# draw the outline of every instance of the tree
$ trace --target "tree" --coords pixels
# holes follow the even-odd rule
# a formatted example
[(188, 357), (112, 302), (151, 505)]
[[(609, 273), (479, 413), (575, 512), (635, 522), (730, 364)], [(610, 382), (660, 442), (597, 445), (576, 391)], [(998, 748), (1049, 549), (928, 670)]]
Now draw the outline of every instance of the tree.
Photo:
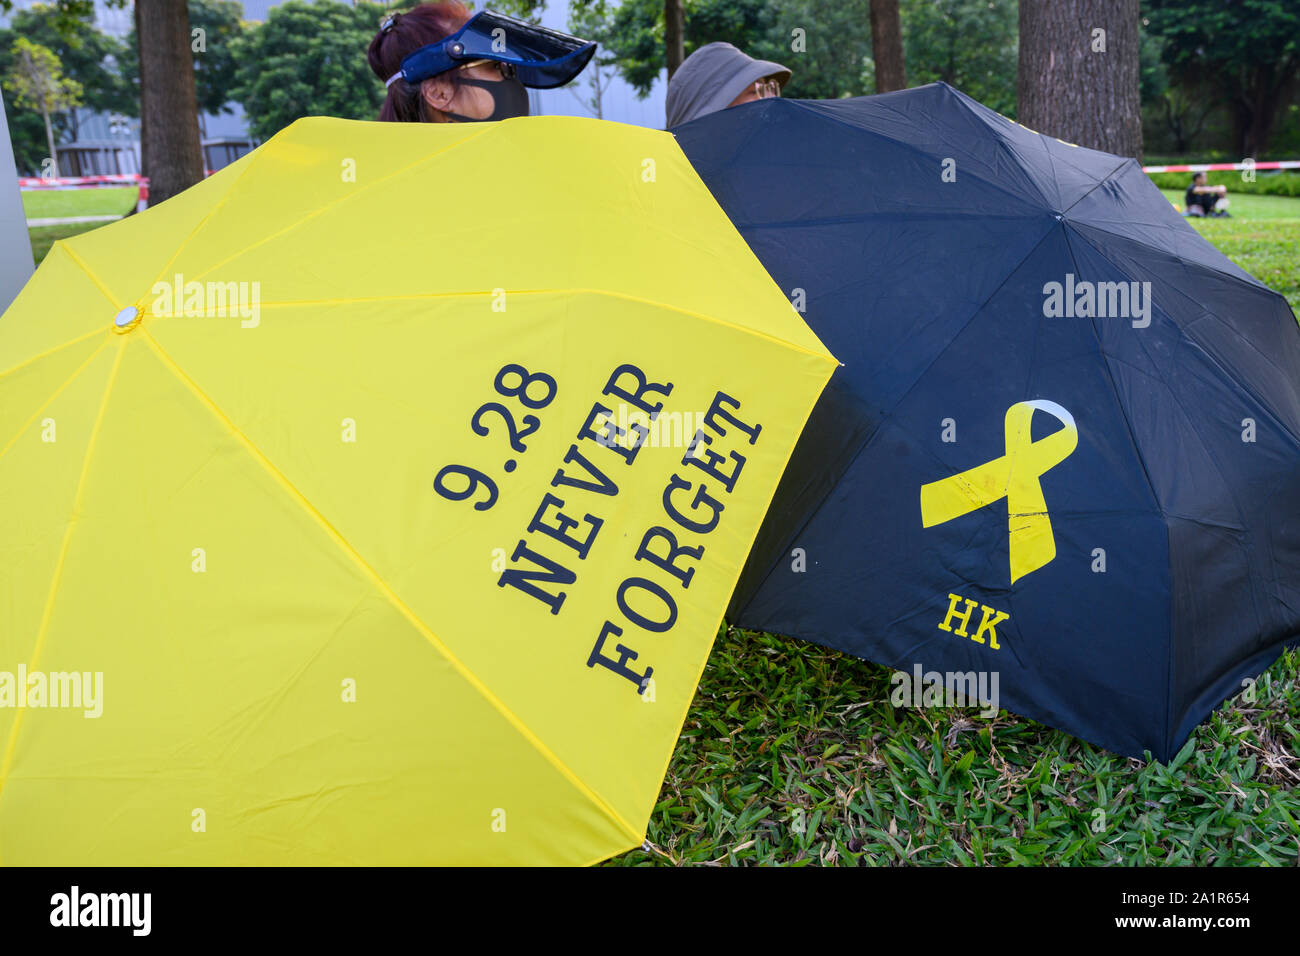
[(300, 117), (322, 114), (357, 119), (375, 119), (383, 99), (384, 87), (370, 70), (363, 54), (385, 11), (381, 5), (362, 1), (355, 6), (331, 0), (309, 3), (291, 0), (271, 9), (264, 24), (250, 27), (235, 43), (236, 74), (233, 94), (244, 106), (254, 135), (265, 140)]
[(667, 75), (670, 80), (685, 58), (684, 45), (684, 13), (682, 0), (664, 0), (664, 31)]
[(135, 15), (140, 67), (141, 141), (143, 171), (150, 181), (150, 202), (156, 204), (174, 196), (203, 179), (205, 172), (198, 122), (191, 29), (186, 5), (172, 0), (136, 0)]
[(875, 72), (876, 92), (883, 93), (903, 89), (907, 87), (904, 60), (904, 53), (900, 21), (899, 0), (870, 0), (870, 24)]
[[(540, 22), (540, 17), (546, 6), (546, 0), (494, 0), (489, 6), (494, 11), (535, 23)], [(592, 2), (603, 3), (605, 0), (571, 0), (571, 5), (575, 10), (583, 7)]]
[[(572, 35), (597, 42), (598, 49), (589, 65), (577, 79), (566, 87), (586, 110), (597, 118), (603, 118), (603, 97), (608, 88), (615, 61), (608, 45), (609, 8), (606, 0), (594, 0), (588, 3), (576, 4), (571, 8), (568, 30)], [(586, 93), (579, 92), (585, 88)]]
[(1300, 74), (1300, 4), (1293, 0), (1145, 0), (1149, 31), (1164, 40), (1161, 54), (1174, 82), (1226, 105), (1232, 118), (1236, 147), (1242, 156), (1259, 157), (1267, 150), (1279, 113), (1294, 93)]
[(1204, 128), (1208, 118), (1221, 104), (1221, 98), (1215, 95), (1199, 77), (1190, 77), (1176, 82), (1171, 79), (1162, 55), (1166, 41), (1143, 29), (1140, 33), (1140, 86), (1144, 117), (1165, 127), (1168, 132), (1174, 153), (1181, 154), (1188, 152)]
[[(140, 65), (140, 106), (142, 167), (151, 180), (151, 196), (156, 200), (166, 199), (201, 179), (204, 171), (199, 135), (191, 41), (186, 4), (171, 0), (135, 0), (135, 17)], [(52, 14), (56, 28), (63, 32), (75, 30), (77, 21), (94, 18), (94, 0), (55, 0)], [(15, 0), (0, 0), (0, 11), (12, 12)], [(103, 0), (109, 7), (125, 7), (129, 0)]]
[[(55, 0), (49, 5), (55, 20), (55, 25), (58, 29), (70, 32), (76, 28), (77, 21), (93, 20), (95, 12), (95, 0)], [(11, 13), (15, 8), (15, 0), (0, 0), (0, 12)], [(128, 0), (105, 0), (111, 6), (123, 6)]]
[(768, 31), (767, 44), (761, 44), (749, 52), (786, 64), (794, 74), (784, 89), (784, 95), (799, 98), (835, 98), (865, 94), (875, 90), (873, 71), (869, 0), (842, 0), (833, 4), (821, 0), (770, 0), (768, 14), (773, 24)]
[(59, 175), (54, 133), (51, 118), (52, 114), (72, 109), (80, 104), (82, 92), (80, 84), (63, 75), (61, 62), (52, 51), (22, 36), (15, 41), (12, 52), (14, 62), (4, 84), (14, 93), (15, 106), (33, 109), (42, 115), (46, 135), (51, 176)]
[(1040, 132), (1077, 144), (1132, 157), (1141, 156), (1142, 144), (1139, 87), (1138, 0), (1035, 0), (1019, 4), (1018, 118), (1021, 123)]
[[(52, 51), (60, 61), (64, 75), (80, 84), (83, 92), (81, 105), (98, 112), (134, 115), (138, 112), (138, 99), (119, 75), (119, 65), (126, 49), (120, 41), (99, 31), (89, 17), (68, 17), (49, 5), (35, 4), (31, 8), (14, 12), (8, 28), (0, 29), (0, 76), (6, 75), (13, 69), (13, 43), (20, 35)], [(47, 152), (47, 138), (41, 117), (35, 111), (11, 110), (8, 114), (11, 139), (17, 167), (25, 171), (38, 171)], [(56, 145), (67, 136), (76, 137), (78, 109), (55, 114), (52, 118)]]
[[(196, 98), (199, 108), (210, 115), (228, 112), (236, 76), (235, 41), (243, 33), (242, 6), (238, 0), (188, 0), (191, 31)], [(126, 82), (138, 90), (139, 66), (135, 29), (127, 36), (127, 45), (120, 72)]]
[[(868, 0), (850, 0), (829, 4), (821, 0), (698, 0), (685, 6), (684, 49), (687, 55), (709, 42), (728, 41), (753, 57), (785, 63), (795, 74), (784, 89), (787, 96), (814, 98), (853, 95), (867, 91), (863, 70), (869, 65)], [(664, 71), (662, 3), (657, 0), (624, 0), (617, 7), (607, 8), (603, 34), (595, 36), (610, 53), (621, 75), (643, 98)]]
[(904, 0), (902, 7), (904, 43), (912, 82), (918, 85), (939, 81), (952, 85), (993, 109), (1012, 117), (1016, 116), (1017, 0)]

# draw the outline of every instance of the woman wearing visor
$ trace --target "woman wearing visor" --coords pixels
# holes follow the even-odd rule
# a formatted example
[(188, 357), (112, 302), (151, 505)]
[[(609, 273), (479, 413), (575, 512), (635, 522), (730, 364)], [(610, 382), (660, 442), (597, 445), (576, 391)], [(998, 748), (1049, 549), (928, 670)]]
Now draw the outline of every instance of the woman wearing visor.
[(368, 49), (368, 62), (373, 72), (386, 84), (388, 92), (378, 117), (382, 121), (413, 122), (470, 122), (499, 120), (529, 114), (527, 87), (546, 89), (563, 85), (580, 73), (595, 52), (596, 44), (485, 10), (473, 16), (461, 2), (445, 2), (420, 4), (408, 12), (388, 15)]

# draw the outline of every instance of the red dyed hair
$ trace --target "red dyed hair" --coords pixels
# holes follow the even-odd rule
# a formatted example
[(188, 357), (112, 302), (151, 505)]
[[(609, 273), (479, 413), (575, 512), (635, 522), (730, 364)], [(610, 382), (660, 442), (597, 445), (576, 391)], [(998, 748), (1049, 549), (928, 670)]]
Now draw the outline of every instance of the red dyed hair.
[[(423, 46), (441, 41), (459, 29), (471, 16), (470, 10), (458, 0), (422, 3), (408, 11), (391, 15), (391, 27), (376, 34), (369, 47), (367, 55), (370, 68), (384, 82), (400, 71), (402, 59)], [(379, 115), (380, 121), (415, 122), (435, 121), (441, 117), (428, 107), (419, 84), (411, 84), (399, 77), (389, 88)]]

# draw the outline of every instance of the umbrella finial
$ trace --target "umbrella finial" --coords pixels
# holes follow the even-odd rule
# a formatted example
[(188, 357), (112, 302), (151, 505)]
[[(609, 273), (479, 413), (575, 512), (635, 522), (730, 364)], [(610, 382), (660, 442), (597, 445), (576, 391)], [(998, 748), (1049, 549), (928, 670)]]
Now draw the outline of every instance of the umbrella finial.
[(114, 332), (119, 333), (127, 333), (139, 325), (142, 317), (141, 311), (136, 305), (131, 305), (120, 310), (114, 318)]

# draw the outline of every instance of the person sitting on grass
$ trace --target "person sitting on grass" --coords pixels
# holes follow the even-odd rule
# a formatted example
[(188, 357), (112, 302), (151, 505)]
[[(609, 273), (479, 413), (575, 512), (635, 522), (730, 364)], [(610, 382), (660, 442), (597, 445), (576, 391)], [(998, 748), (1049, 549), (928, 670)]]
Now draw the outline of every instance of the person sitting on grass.
[(1197, 172), (1185, 193), (1186, 215), (1198, 217), (1206, 216), (1217, 217), (1226, 217), (1229, 201), (1226, 197), (1226, 186), (1220, 185), (1211, 186), (1207, 185), (1205, 172)]

